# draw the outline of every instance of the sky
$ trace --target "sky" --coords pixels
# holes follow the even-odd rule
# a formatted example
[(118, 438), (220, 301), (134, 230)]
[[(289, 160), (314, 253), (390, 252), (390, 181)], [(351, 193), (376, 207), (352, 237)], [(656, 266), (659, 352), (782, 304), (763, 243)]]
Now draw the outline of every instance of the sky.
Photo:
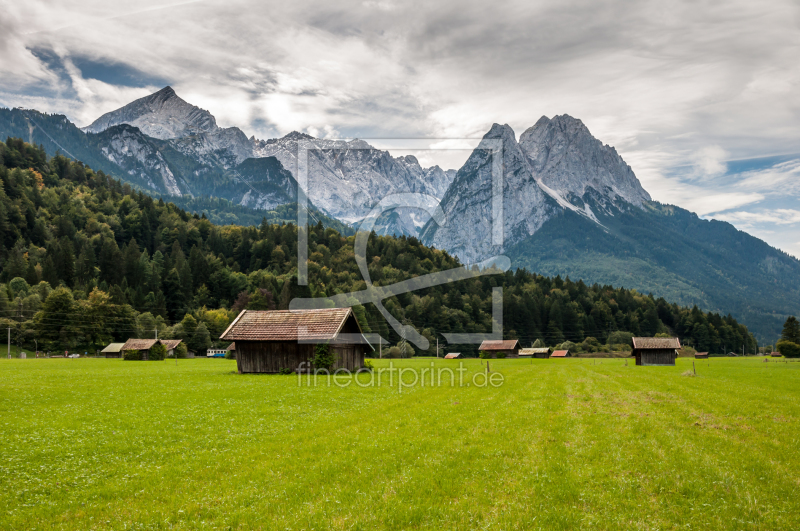
[(386, 0), (319, 2), (275, 2), (211, 1), (165, 2), (55, 1), (0, 2), (0, 106), (29, 108), (64, 114), (81, 127), (106, 112), (169, 85), (186, 101), (213, 112), (220, 126), (238, 126), (249, 136), (272, 139), (297, 129), (319, 137), (368, 139), (376, 147), (409, 149), (422, 163), (457, 168), (493, 123), (509, 124), (518, 136), (543, 115), (568, 114), (582, 120), (596, 137), (617, 149), (655, 200), (687, 208), (704, 217), (726, 221), (800, 258), (800, 55), (800, 2), (792, 0), (682, 2), (663, 0), (648, 2), (467, 2), (460, 0), (403, 3)]

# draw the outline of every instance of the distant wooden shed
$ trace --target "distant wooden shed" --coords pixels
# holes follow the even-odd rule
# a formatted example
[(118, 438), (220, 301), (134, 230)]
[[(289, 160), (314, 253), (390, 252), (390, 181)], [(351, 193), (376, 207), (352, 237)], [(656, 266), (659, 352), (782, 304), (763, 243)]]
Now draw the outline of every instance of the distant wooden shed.
[(571, 353), (567, 350), (555, 350), (550, 356), (550, 358), (562, 358), (571, 357)]
[(772, 357), (782, 357), (782, 354), (779, 352), (773, 352), (769, 355)]
[(364, 366), (365, 351), (373, 349), (364, 336), (351, 308), (263, 311), (243, 310), (223, 334), (220, 339), (235, 341), (237, 365), (239, 373), (277, 373), (284, 369), (294, 370), (310, 370), (316, 346), (321, 343), (328, 344), (336, 357), (333, 370), (342, 369), (354, 371)]
[(552, 353), (552, 349), (548, 347), (541, 348), (524, 348), (519, 351), (519, 357), (545, 358), (549, 358)]
[(505, 357), (510, 358), (514, 358), (519, 357), (520, 346), (518, 340), (486, 340), (488, 341), (483, 341), (479, 349), (480, 351), (484, 351), (488, 353), (493, 357), (497, 357), (498, 354), (505, 353)]
[(453, 352), (446, 354), (444, 357), (444, 359), (460, 359), (461, 357), (461, 353), (459, 352)]
[(699, 352), (695, 353), (695, 358), (698, 359), (708, 359), (709, 355), (709, 353), (707, 352)]
[(652, 366), (660, 366), (675, 365), (675, 360), (678, 355), (678, 351), (681, 347), (679, 339), (675, 338), (634, 337), (632, 354), (636, 360), (635, 365)]
[(157, 344), (161, 344), (164, 345), (167, 351), (167, 357), (170, 357), (174, 355), (174, 349), (180, 344), (182, 340), (154, 339), (128, 339), (121, 349), (122, 352), (129, 351), (139, 351), (141, 354), (141, 359), (145, 361), (149, 359), (151, 349)]
[(106, 358), (120, 358), (122, 354), (122, 348), (126, 343), (111, 343), (107, 346), (100, 352), (105, 355)]

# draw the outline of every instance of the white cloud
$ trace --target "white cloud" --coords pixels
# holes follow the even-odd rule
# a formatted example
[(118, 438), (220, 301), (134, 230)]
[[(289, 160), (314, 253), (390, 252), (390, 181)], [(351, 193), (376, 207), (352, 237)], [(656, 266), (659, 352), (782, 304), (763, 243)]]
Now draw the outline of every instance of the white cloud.
[(788, 225), (800, 223), (800, 210), (788, 209), (774, 209), (776, 210), (750, 212), (746, 211), (739, 211), (717, 214), (713, 216), (716, 219), (733, 223), (746, 223), (750, 224), (757, 223), (768, 223), (780, 225)]

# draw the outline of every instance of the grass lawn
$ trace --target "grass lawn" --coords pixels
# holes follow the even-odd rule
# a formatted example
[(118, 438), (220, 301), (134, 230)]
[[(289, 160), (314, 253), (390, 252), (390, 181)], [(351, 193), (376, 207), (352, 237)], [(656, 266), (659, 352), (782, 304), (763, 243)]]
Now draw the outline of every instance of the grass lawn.
[[(698, 360), (696, 378), (683, 375), (692, 365), (692, 359), (679, 359), (677, 367), (636, 367), (621, 360), (491, 360), (491, 368), (506, 378), (502, 387), (417, 386), (400, 391), (385, 380), (380, 387), (298, 386), (298, 376), (236, 375), (234, 361), (214, 359), (144, 362), (98, 359), (4, 360), (0, 358), (0, 529), (635, 529), (800, 529), (800, 363), (764, 363), (763, 358)], [(434, 359), (395, 360), (395, 366), (429, 368)], [(470, 371), (484, 371), (481, 360), (465, 360)], [(459, 362), (438, 360), (436, 366), (456, 367)]]

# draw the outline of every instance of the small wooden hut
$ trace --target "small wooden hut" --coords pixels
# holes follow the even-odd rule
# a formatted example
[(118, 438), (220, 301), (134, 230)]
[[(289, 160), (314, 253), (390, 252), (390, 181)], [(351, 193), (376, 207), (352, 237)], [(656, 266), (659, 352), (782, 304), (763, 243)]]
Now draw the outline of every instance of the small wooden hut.
[(571, 357), (571, 353), (567, 350), (555, 350), (550, 356), (550, 358), (562, 358)]
[(479, 350), (487, 352), (493, 357), (497, 357), (498, 354), (505, 353), (505, 357), (510, 358), (515, 358), (519, 357), (520, 346), (518, 340), (487, 340), (482, 342)]
[(708, 359), (709, 357), (709, 353), (707, 352), (697, 352), (694, 357), (696, 358), (694, 359)]
[(446, 354), (444, 357), (444, 359), (460, 359), (461, 357), (461, 353), (459, 352), (453, 352)]
[(122, 348), (126, 343), (111, 343), (100, 351), (107, 358), (120, 358), (122, 355)]
[(674, 366), (681, 345), (678, 338), (634, 337), (632, 355), (636, 360), (635, 365), (652, 366), (665, 366), (669, 365)]
[(141, 360), (147, 361), (149, 358), (150, 350), (157, 344), (161, 344), (165, 346), (167, 351), (167, 357), (170, 357), (174, 355), (174, 349), (182, 342), (180, 340), (154, 339), (128, 339), (121, 348), (122, 353), (130, 350), (139, 351), (141, 354)]
[(542, 359), (549, 358), (552, 353), (552, 349), (548, 347), (541, 348), (524, 348), (519, 351), (519, 357), (544, 358)]
[(770, 355), (770, 357), (782, 357), (782, 354), (779, 352), (772, 352)]
[(364, 336), (352, 310), (348, 308), (263, 311), (243, 310), (223, 334), (220, 339), (235, 341), (238, 373), (277, 373), (284, 369), (295, 371), (306, 371), (311, 368), (316, 346), (321, 343), (329, 345), (335, 356), (335, 363), (332, 370), (343, 369), (354, 371), (364, 366), (365, 349), (374, 350)]

